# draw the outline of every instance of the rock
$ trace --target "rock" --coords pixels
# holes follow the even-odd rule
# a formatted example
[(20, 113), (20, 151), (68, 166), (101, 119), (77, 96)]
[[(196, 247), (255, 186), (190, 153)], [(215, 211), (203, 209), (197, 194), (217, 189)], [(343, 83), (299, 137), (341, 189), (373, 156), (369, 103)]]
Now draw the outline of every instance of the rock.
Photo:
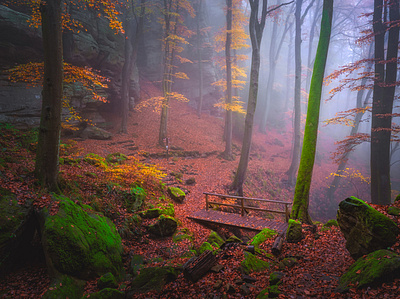
[(107, 288), (117, 289), (118, 287), (118, 283), (114, 276), (111, 272), (109, 272), (101, 276), (97, 282), (97, 286), (99, 290), (101, 290)]
[(130, 267), (131, 273), (135, 276), (137, 275), (139, 270), (143, 268), (145, 262), (143, 256), (139, 255), (133, 255), (130, 263)]
[(25, 249), (29, 250), (31, 241), (37, 226), (33, 214), (33, 207), (31, 202), (19, 203), (16, 195), (4, 188), (0, 187), (0, 274), (4, 270), (8, 270), (15, 264), (25, 256)]
[(141, 212), (140, 215), (143, 219), (149, 219), (158, 218), (161, 214), (161, 209), (159, 208), (153, 208)]
[(192, 178), (187, 179), (185, 182), (186, 185), (195, 185), (196, 183), (196, 179), (192, 177)]
[(389, 207), (387, 211), (389, 215), (398, 216), (400, 215), (400, 208), (392, 206), (393, 207)]
[(222, 280), (217, 280), (214, 285), (213, 287), (214, 289), (218, 289), (222, 286), (223, 282)]
[(263, 271), (269, 268), (269, 263), (258, 258), (254, 255), (246, 251), (245, 250), (244, 255), (245, 259), (241, 262), (241, 270), (246, 274), (248, 274), (252, 272), (258, 272)]
[(92, 299), (123, 299), (125, 298), (125, 294), (122, 292), (116, 289), (112, 288), (105, 288), (100, 291), (95, 293), (91, 293), (89, 298)]
[(139, 210), (142, 206), (147, 196), (147, 191), (142, 188), (138, 186), (135, 186), (128, 191), (130, 192), (122, 192), (123, 195), (124, 193), (125, 203), (126, 209), (130, 212), (135, 212)]
[(80, 137), (84, 139), (106, 140), (108, 140), (112, 138), (112, 134), (109, 132), (100, 128), (93, 126), (88, 126), (79, 133)]
[(186, 195), (180, 188), (174, 187), (169, 187), (168, 190), (168, 192), (172, 199), (178, 203), (183, 203), (184, 199), (185, 199)]
[(122, 252), (121, 238), (117, 232), (113, 223), (107, 218), (99, 214), (92, 211), (83, 211), (82, 208), (67, 198), (61, 196), (56, 198), (59, 208), (57, 214), (51, 216), (46, 208), (42, 210), (39, 216), (42, 235), (42, 242), (47, 264), (51, 274), (61, 273), (71, 275), (80, 279), (91, 279), (110, 272), (119, 277), (123, 269), (121, 256)]
[(275, 285), (280, 284), (282, 279), (285, 275), (285, 274), (281, 272), (276, 271), (272, 273), (271, 272), (269, 279), (269, 280), (270, 285)]
[(175, 232), (177, 228), (178, 224), (176, 220), (172, 217), (164, 215), (161, 215), (155, 224), (149, 226), (148, 229), (149, 233), (159, 237), (163, 237), (172, 236)]
[(257, 279), (245, 274), (245, 275), (242, 276), (243, 281), (245, 281), (247, 283), (254, 283), (258, 280)]
[(294, 266), (297, 262), (297, 259), (292, 257), (288, 257), (290, 258), (285, 258), (279, 263), (278, 268), (281, 270), (285, 270), (286, 268), (290, 268)]
[(76, 279), (68, 275), (62, 275), (56, 277), (51, 284), (49, 288), (43, 296), (42, 299), (64, 298), (77, 299), (81, 299), (84, 292), (84, 289), (86, 282), (82, 280)]
[(395, 243), (400, 230), (392, 220), (376, 210), (360, 199), (354, 197), (350, 197), (339, 203), (339, 209), (337, 213), (337, 219), (341, 230), (346, 240), (346, 247), (352, 257), (356, 259), (364, 255), (380, 249), (384, 249), (391, 246)]
[(215, 243), (219, 246), (218, 247), (222, 246), (223, 243), (224, 245), (224, 241), (220, 235), (214, 231), (211, 231), (207, 239), (207, 243), (208, 242), (211, 244)]
[(132, 298), (132, 295), (138, 293), (145, 293), (151, 291), (156, 291), (160, 292), (166, 283), (173, 281), (177, 278), (181, 271), (180, 269), (173, 267), (167, 266), (165, 267), (153, 267), (145, 268), (141, 270), (139, 275), (133, 280), (131, 286), (131, 290), (128, 295), (128, 298)]
[(217, 264), (215, 265), (209, 270), (215, 273), (217, 273), (221, 272), (224, 268), (224, 266), (220, 264)]
[(200, 255), (207, 250), (214, 251), (214, 249), (211, 245), (210, 243), (206, 242), (204, 242), (200, 247), (198, 250), (198, 254)]
[(398, 194), (395, 199), (394, 202), (396, 202), (400, 201), (400, 194)]
[(253, 238), (250, 243), (250, 245), (255, 246), (253, 247), (258, 248), (260, 244), (261, 244), (267, 240), (267, 239), (271, 238), (277, 234), (275, 231), (267, 228), (264, 228), (263, 230), (253, 237)]
[(303, 237), (302, 228), (302, 226), (300, 222), (292, 219), (289, 219), (289, 225), (286, 234), (286, 238), (287, 242), (291, 243), (295, 243), (301, 241)]
[(232, 284), (228, 283), (227, 283), (224, 288), (226, 289), (224, 290), (228, 293), (231, 293), (232, 294), (236, 292), (236, 290), (234, 286)]
[(400, 256), (393, 252), (388, 250), (378, 250), (360, 258), (352, 265), (350, 267), (347, 272), (343, 274), (339, 281), (339, 285), (336, 291), (341, 292), (347, 291), (351, 286), (355, 286), (358, 288), (364, 288), (370, 286), (375, 287), (385, 282), (390, 282), (392, 279), (400, 277)]
[(224, 242), (227, 243), (243, 243), (243, 241), (234, 235), (232, 235)]
[(330, 220), (329, 220), (322, 226), (326, 227), (330, 227), (334, 226), (338, 227), (339, 225), (336, 219), (332, 219)]

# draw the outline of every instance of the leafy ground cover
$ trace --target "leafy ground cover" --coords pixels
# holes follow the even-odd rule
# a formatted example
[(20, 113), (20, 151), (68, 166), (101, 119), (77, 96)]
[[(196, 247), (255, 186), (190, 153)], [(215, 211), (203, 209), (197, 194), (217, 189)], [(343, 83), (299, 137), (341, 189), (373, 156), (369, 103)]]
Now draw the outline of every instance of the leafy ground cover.
[[(114, 138), (108, 141), (80, 140), (62, 140), (60, 165), (61, 184), (64, 194), (82, 205), (88, 204), (101, 211), (114, 222), (123, 239), (125, 266), (129, 267), (130, 256), (143, 254), (149, 262), (146, 266), (174, 265), (181, 265), (189, 259), (182, 256), (193, 248), (199, 248), (207, 239), (211, 229), (187, 219), (192, 212), (205, 207), (203, 192), (226, 193), (238, 163), (240, 142), (235, 139), (234, 152), (237, 158), (233, 161), (226, 161), (218, 155), (225, 149), (222, 139), (223, 119), (205, 114), (198, 118), (195, 111), (184, 103), (171, 103), (169, 124), (170, 148), (169, 156), (165, 156), (166, 149), (157, 145), (159, 118), (149, 107), (130, 114), (128, 134), (118, 135), (118, 120), (112, 118)], [(245, 288), (241, 284), (240, 264), (244, 257), (245, 247), (240, 245), (226, 248), (218, 261), (223, 267), (219, 273), (209, 273), (196, 283), (190, 282), (181, 275), (174, 282), (167, 284), (162, 292), (134, 295), (138, 298), (254, 298), (264, 289), (268, 287), (270, 274), (276, 271), (282, 272), (284, 276), (278, 288), (280, 298), (400, 298), (400, 279), (379, 287), (359, 290), (353, 287), (348, 294), (334, 293), (339, 278), (353, 262), (345, 248), (345, 240), (337, 227), (326, 229), (319, 223), (316, 233), (304, 226), (305, 237), (300, 243), (284, 245), (281, 255), (277, 258), (270, 256), (273, 240), (268, 240), (260, 245), (261, 253), (257, 256), (271, 264), (269, 269), (249, 274), (256, 280)], [(289, 128), (270, 129), (266, 135), (255, 132), (247, 181), (244, 189), (246, 196), (292, 201), (293, 189), (285, 184), (285, 174), (290, 162), (291, 133)], [(50, 205), (52, 209), (57, 210), (57, 203), (51, 202), (51, 196), (36, 186), (32, 175), (35, 143), (30, 134), (21, 137), (14, 128), (3, 124), (1, 129), (0, 148), (0, 185), (17, 194), (20, 201), (33, 200), (37, 208)], [(142, 228), (151, 221), (144, 219), (141, 225), (137, 224), (136, 206), (126, 204), (142, 189), (147, 191), (143, 208), (166, 207), (171, 203), (165, 190), (166, 186), (177, 186), (186, 191), (187, 195), (183, 204), (174, 203), (176, 217), (180, 223), (178, 230), (182, 236), (181, 241), (171, 238), (154, 239)], [(0, 295), (6, 298), (40, 298), (49, 286), (50, 280), (46, 272), (43, 258), (39, 254), (0, 279)], [(328, 182), (326, 178), (335, 168), (326, 152), (318, 161), (313, 177), (311, 207), (314, 218), (325, 222), (336, 215), (328, 209), (323, 194)], [(254, 233), (212, 226), (225, 239), (234, 233), (245, 241), (252, 237)], [(145, 96), (156, 94), (157, 90), (148, 83), (144, 83)], [(97, 281), (90, 281), (86, 287), (86, 293), (96, 291)], [(321, 136), (322, 144), (328, 148), (334, 142), (326, 136)], [(400, 245), (398, 241), (392, 248), (400, 254)], [(125, 281), (121, 287), (129, 289), (131, 281)], [(386, 207), (375, 207), (385, 214)], [(280, 263), (286, 258), (293, 261), (285, 264)], [(108, 156), (117, 152), (124, 155)], [(200, 154), (192, 155), (182, 154), (187, 152)], [(174, 156), (173, 152), (182, 152)], [(343, 193), (352, 191), (348, 188)]]

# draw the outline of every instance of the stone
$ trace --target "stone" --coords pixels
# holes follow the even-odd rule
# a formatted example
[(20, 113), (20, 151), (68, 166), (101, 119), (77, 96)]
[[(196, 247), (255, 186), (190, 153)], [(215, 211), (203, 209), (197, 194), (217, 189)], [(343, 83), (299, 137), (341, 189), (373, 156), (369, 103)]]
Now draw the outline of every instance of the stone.
[(214, 243), (218, 244), (218, 247), (221, 247), (224, 242), (224, 241), (220, 235), (214, 231), (211, 231), (207, 239), (207, 243), (208, 241), (210, 244)]
[(400, 230), (394, 221), (376, 210), (363, 201), (355, 197), (350, 197), (339, 203), (339, 209), (337, 213), (337, 219), (340, 228), (346, 240), (346, 248), (354, 259), (357, 259), (362, 256), (380, 249), (385, 249), (391, 246), (395, 243)]
[(270, 286), (271, 285), (275, 285), (280, 284), (282, 279), (285, 275), (283, 272), (274, 271), (276, 272), (271, 273), (269, 279)]
[(250, 245), (255, 246), (253, 247), (258, 248), (260, 244), (261, 244), (267, 240), (268, 239), (274, 237), (277, 233), (273, 230), (266, 228), (263, 229), (263, 230), (253, 237), (250, 243)]
[(200, 255), (207, 250), (214, 251), (214, 249), (211, 245), (211, 244), (207, 242), (203, 242), (203, 243), (198, 250), (198, 254)]
[(140, 215), (143, 219), (151, 219), (158, 218), (161, 214), (161, 209), (159, 208), (153, 208), (141, 212)]
[(118, 283), (114, 276), (111, 272), (109, 272), (101, 276), (97, 282), (97, 286), (99, 290), (105, 289), (106, 288), (110, 288), (114, 289), (118, 288)]
[(245, 250), (244, 255), (245, 258), (241, 263), (240, 269), (246, 274), (248, 274), (252, 272), (260, 272), (265, 270), (269, 268), (269, 263), (258, 258), (254, 255), (246, 251)]
[(114, 288), (105, 288), (100, 291), (95, 293), (91, 293), (89, 298), (94, 299), (123, 299), (125, 298), (125, 294), (122, 292)]
[[(131, 288), (131, 295), (138, 293), (145, 293), (151, 291), (155, 291), (160, 292), (166, 284), (175, 280), (181, 272), (179, 268), (168, 266), (163, 267), (153, 267), (145, 268), (141, 270), (139, 275), (132, 281)], [(128, 299), (133, 297), (128, 294)]]
[(123, 269), (122, 260), (122, 247), (121, 238), (112, 222), (101, 214), (93, 211), (85, 211), (79, 206), (66, 197), (58, 196), (55, 200), (59, 202), (57, 214), (51, 216), (47, 208), (44, 209), (40, 212), (39, 217), (42, 235), (42, 242), (47, 264), (50, 269), (50, 274), (59, 273), (68, 274), (80, 279), (92, 279), (100, 276), (108, 272), (113, 273), (116, 277), (120, 277)]
[(389, 215), (395, 216), (399, 216), (400, 214), (400, 208), (392, 206), (390, 207), (389, 207), (387, 211)]
[(31, 203), (32, 202), (20, 203), (16, 195), (7, 189), (0, 187), (0, 274), (4, 270), (8, 270), (20, 260), (24, 255), (24, 249), (30, 249), (29, 245), (33, 237), (37, 225), (36, 224), (33, 215), (33, 207)]
[(180, 188), (174, 187), (169, 187), (168, 190), (168, 192), (170, 196), (175, 202), (179, 203), (183, 203), (184, 200), (186, 196), (185, 192), (183, 192)]
[(135, 277), (138, 273), (138, 271), (144, 267), (144, 263), (145, 263), (143, 256), (139, 255), (133, 255), (130, 264), (130, 271)]
[(234, 235), (232, 235), (224, 242), (227, 243), (243, 243), (243, 241)]
[(176, 220), (172, 217), (164, 215), (161, 215), (155, 224), (149, 226), (148, 229), (149, 233), (159, 237), (163, 237), (172, 236), (175, 232), (177, 228), (178, 224)]
[(103, 129), (93, 126), (88, 126), (79, 133), (80, 137), (84, 139), (104, 140), (108, 140), (112, 138), (112, 134), (109, 132)]
[(214, 285), (213, 287), (214, 289), (218, 289), (222, 286), (223, 282), (222, 280), (217, 280)]
[(217, 264), (215, 265), (209, 270), (215, 273), (217, 273), (221, 272), (224, 268), (224, 266), (220, 264)]
[(278, 268), (281, 270), (285, 270), (286, 268), (290, 268), (294, 266), (297, 262), (297, 259), (292, 257), (288, 257), (290, 258), (285, 258), (278, 264)]
[(84, 288), (87, 281), (76, 279), (68, 275), (62, 275), (60, 276), (56, 276), (53, 280), (50, 286), (42, 298), (44, 299), (63, 298), (77, 299), (81, 299), (84, 292)]
[(286, 234), (286, 238), (287, 242), (291, 243), (295, 243), (301, 241), (303, 237), (302, 228), (302, 226), (300, 222), (296, 220), (290, 219), (289, 218), (289, 223)]
[(388, 250), (384, 249), (382, 250), (378, 250), (360, 258), (342, 275), (339, 281), (339, 285), (336, 291), (339, 292), (346, 292), (352, 286), (356, 286), (358, 289), (368, 287), (376, 287), (385, 282), (389, 282), (393, 279), (400, 278), (400, 255)]

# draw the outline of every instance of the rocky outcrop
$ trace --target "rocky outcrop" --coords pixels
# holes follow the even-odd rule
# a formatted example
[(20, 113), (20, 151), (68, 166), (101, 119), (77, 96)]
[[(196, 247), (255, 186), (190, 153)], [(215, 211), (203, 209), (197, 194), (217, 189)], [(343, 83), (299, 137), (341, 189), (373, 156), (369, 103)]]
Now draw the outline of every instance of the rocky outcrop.
[(177, 228), (178, 224), (176, 220), (172, 217), (163, 215), (161, 215), (154, 224), (150, 225), (148, 228), (149, 233), (150, 233), (155, 236), (160, 237), (165, 237), (172, 236), (175, 232)]
[(346, 247), (352, 257), (355, 259), (380, 249), (386, 249), (394, 244), (400, 231), (395, 222), (370, 206), (365, 202), (355, 197), (350, 197), (339, 203), (339, 209), (337, 213), (337, 220), (340, 228), (346, 240)]
[(287, 242), (292, 243), (298, 242), (302, 240), (303, 236), (302, 230), (302, 226), (300, 222), (292, 219), (289, 219), (289, 223), (288, 228), (286, 234), (286, 238)]

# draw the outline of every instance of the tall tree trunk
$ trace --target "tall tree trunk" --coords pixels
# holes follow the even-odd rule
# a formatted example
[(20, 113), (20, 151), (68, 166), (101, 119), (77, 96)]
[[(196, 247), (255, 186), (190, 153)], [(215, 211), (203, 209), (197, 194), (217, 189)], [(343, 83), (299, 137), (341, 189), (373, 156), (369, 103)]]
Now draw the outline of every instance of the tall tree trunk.
[(197, 41), (196, 39), (197, 47), (198, 71), (199, 81), (199, 98), (197, 108), (197, 113), (199, 118), (201, 117), (203, 101), (203, 69), (202, 58), (202, 54), (201, 47), (202, 49), (201, 40), (200, 20), (200, 16), (202, 12), (202, 4), (203, 0), (198, 0), (198, 4), (196, 14), (196, 27)]
[(333, 0), (324, 0), (321, 24), (321, 31), (315, 60), (311, 82), (310, 89), (304, 139), (298, 175), (296, 183), (292, 212), (291, 213), (291, 218), (300, 220), (304, 223), (312, 224), (308, 209), (309, 205), (309, 194), (314, 164), (316, 147), (318, 131), (319, 115), (323, 81), (329, 46), (332, 22), (333, 4)]
[(286, 173), (288, 176), (288, 185), (294, 185), (296, 180), (296, 175), (298, 168), (299, 164), (300, 152), (301, 132), (300, 128), (301, 124), (301, 12), (302, 4), (303, 0), (297, 0), (296, 4), (295, 17), (295, 77), (294, 100), (294, 112), (293, 133), (294, 143), (293, 141), (292, 155), (292, 159), (290, 167)]
[(259, 0), (249, 0), (251, 9), (249, 24), (249, 28), (252, 47), (252, 56), (250, 77), (250, 81), (248, 101), (243, 140), (240, 159), (237, 171), (231, 187), (231, 189), (236, 191), (239, 195), (243, 195), (243, 185), (248, 165), (251, 144), (255, 109), (256, 109), (258, 89), (259, 70), (260, 64), (260, 48), (265, 22), (267, 11), (267, 0), (262, 0), (262, 7), (261, 18), (259, 19)]
[(226, 17), (227, 27), (225, 48), (226, 68), (226, 78), (227, 82), (226, 99), (227, 108), (225, 113), (226, 117), (225, 124), (225, 146), (224, 157), (227, 159), (231, 159), (232, 155), (232, 112), (231, 108), (232, 102), (232, 67), (231, 54), (232, 32), (232, 0), (227, 0), (227, 13)]
[[(382, 20), (383, 16), (382, 12), (384, 4), (384, 0), (374, 0), (373, 28), (375, 39), (375, 76), (372, 113), (371, 134), (371, 197), (372, 203), (386, 205), (391, 203), (390, 161), (390, 146), (392, 119), (392, 112), (394, 99), (395, 85), (397, 74), (397, 65), (399, 34), (399, 27), (396, 25), (390, 27), (387, 45), (387, 56), (385, 61), (385, 33), (386, 29), (384, 25), (388, 20)], [(390, 24), (392, 25), (400, 19), (399, 14), (399, 0), (390, 0), (388, 4)]]
[(35, 175), (41, 184), (47, 187), (50, 191), (59, 192), (58, 182), (59, 164), (59, 152), (61, 121), (61, 111), (63, 91), (63, 53), (62, 38), (61, 15), (61, 0), (54, 0), (41, 3), (42, 26), (42, 30), (44, 54), (44, 78), (42, 96), (42, 107), (35, 167)]

